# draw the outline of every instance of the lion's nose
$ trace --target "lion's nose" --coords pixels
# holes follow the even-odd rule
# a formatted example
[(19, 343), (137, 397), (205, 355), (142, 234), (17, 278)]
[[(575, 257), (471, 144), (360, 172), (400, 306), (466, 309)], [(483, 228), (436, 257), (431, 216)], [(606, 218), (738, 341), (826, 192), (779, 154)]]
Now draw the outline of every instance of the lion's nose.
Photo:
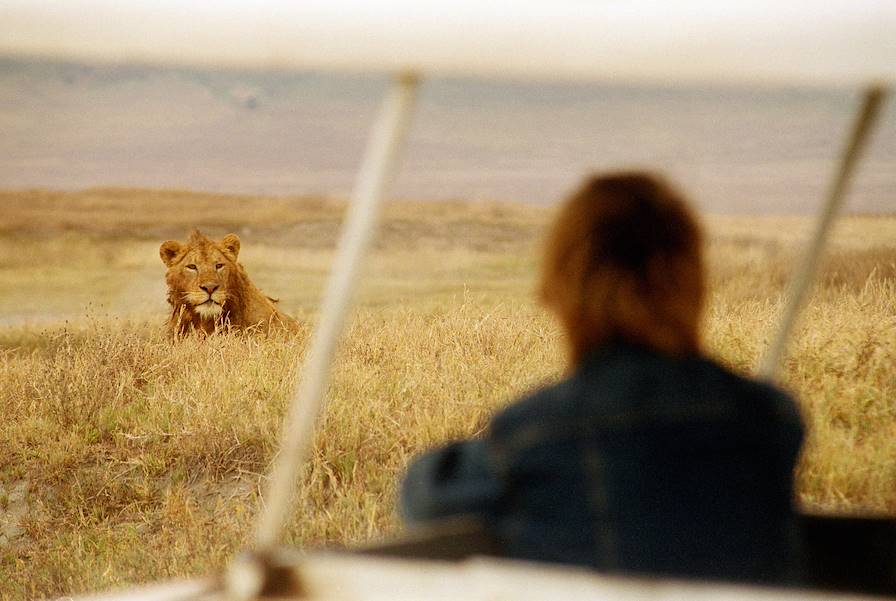
[(219, 286), (216, 284), (202, 284), (204, 285), (200, 285), (200, 288), (207, 292), (210, 296), (215, 290), (217, 290)]

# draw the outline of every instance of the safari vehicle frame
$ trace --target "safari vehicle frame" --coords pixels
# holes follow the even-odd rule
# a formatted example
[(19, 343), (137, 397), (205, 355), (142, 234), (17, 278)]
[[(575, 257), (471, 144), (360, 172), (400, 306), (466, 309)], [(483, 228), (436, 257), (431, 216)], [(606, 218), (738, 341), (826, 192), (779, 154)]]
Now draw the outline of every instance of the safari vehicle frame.
[[(842, 0), (819, 7), (808, 1), (781, 4), (765, 0), (734, 6), (709, 2), (659, 4), (643, 0), (622, 3), (448, 2), (275, 1), (259, 6), (234, 2), (187, 5), (172, 0), (122, 5), (108, 0), (78, 0), (68, 3), (15, 0), (7, 5), (0, 52), (11, 55), (121, 63), (379, 72), (395, 77), (372, 131), (356, 183), (314, 337), (283, 427), (281, 449), (271, 475), (256, 533), (256, 552), (238, 557), (222, 577), (163, 584), (113, 595), (132, 599), (252, 598), (269, 595), (317, 598), (615, 598), (778, 598), (781, 590), (611, 577), (570, 569), (539, 567), (500, 560), (470, 559), (474, 551), (489, 553), (490, 545), (482, 530), (457, 525), (353, 554), (298, 554), (278, 548), (283, 525), (291, 511), (298, 469), (307, 456), (316, 421), (323, 408), (329, 368), (375, 228), (380, 204), (396, 168), (421, 78), (431, 75), (670, 83), (834, 84), (863, 86), (863, 102), (802, 260), (793, 278), (779, 328), (757, 375), (772, 379), (785, 353), (788, 337), (811, 284), (831, 226), (842, 205), (854, 169), (888, 88), (896, 78), (896, 59), (890, 37), (896, 26), (896, 9), (884, 3), (860, 7)], [(890, 519), (807, 515), (810, 571), (819, 587), (896, 595), (896, 527)], [(846, 53), (834, 38), (861, 41), (861, 48)], [(788, 591), (796, 598), (826, 599), (829, 593)]]

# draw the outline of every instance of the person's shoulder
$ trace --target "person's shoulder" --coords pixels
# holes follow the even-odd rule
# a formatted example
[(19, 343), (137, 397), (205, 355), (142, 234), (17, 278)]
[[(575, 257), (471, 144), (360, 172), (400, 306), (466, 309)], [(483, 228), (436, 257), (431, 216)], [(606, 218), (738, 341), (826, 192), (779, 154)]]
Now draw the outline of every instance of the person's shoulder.
[(644, 367), (627, 352), (615, 345), (591, 354), (561, 380), (541, 387), (525, 395), (494, 416), (491, 423), (491, 432), (496, 435), (509, 435), (521, 430), (568, 431), (583, 420), (594, 420), (620, 411), (620, 404), (625, 405), (626, 392), (630, 382), (638, 382)]
[(526, 428), (534, 424), (545, 424), (573, 417), (576, 411), (573, 405), (574, 396), (570, 394), (571, 383), (568, 378), (557, 382), (540, 387), (526, 394), (499, 412), (492, 418), (490, 428), (492, 435), (499, 436), (505, 436), (522, 428)]
[(706, 373), (732, 391), (735, 398), (744, 406), (772, 417), (792, 419), (799, 419), (799, 413), (796, 400), (788, 392), (774, 384), (748, 375), (740, 373), (714, 359), (700, 356), (699, 361)]

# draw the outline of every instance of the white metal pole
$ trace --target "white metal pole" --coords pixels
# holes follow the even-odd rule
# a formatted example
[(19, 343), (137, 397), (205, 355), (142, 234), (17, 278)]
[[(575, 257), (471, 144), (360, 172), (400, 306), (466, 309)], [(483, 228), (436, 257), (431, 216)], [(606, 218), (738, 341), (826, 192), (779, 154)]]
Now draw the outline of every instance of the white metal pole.
[(411, 73), (397, 77), (382, 106), (380, 115), (371, 133), (353, 193), (322, 306), (320, 320), (313, 337), (282, 429), (280, 450), (268, 483), (256, 535), (256, 543), (259, 551), (270, 550), (278, 544), (283, 527), (291, 511), (298, 469), (309, 453), (317, 419), (325, 404), (324, 399), (331, 361), (355, 290), (361, 266), (375, 231), (382, 197), (392, 175), (409, 125), (419, 79)]
[(784, 358), (788, 339), (816, 274), (820, 257), (826, 243), (831, 224), (842, 206), (848, 184), (854, 171), (854, 167), (872, 128), (886, 93), (884, 87), (875, 85), (866, 89), (863, 102), (825, 203), (819, 212), (813, 234), (806, 247), (802, 261), (791, 281), (785, 307), (775, 339), (767, 351), (759, 367), (758, 376), (770, 380), (775, 378), (779, 365)]

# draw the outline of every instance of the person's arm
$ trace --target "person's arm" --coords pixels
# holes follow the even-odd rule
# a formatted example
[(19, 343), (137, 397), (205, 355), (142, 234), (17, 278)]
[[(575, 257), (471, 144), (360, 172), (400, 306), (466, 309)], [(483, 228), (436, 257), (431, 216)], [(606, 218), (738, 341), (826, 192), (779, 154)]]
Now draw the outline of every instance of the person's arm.
[(416, 458), (410, 465), (400, 490), (399, 509), (405, 521), (411, 523), (427, 522), (451, 516), (470, 515), (487, 516), (493, 509), (502, 492), (503, 485), (489, 457), (488, 443), (483, 440), (468, 440), (453, 443), (428, 452)]

